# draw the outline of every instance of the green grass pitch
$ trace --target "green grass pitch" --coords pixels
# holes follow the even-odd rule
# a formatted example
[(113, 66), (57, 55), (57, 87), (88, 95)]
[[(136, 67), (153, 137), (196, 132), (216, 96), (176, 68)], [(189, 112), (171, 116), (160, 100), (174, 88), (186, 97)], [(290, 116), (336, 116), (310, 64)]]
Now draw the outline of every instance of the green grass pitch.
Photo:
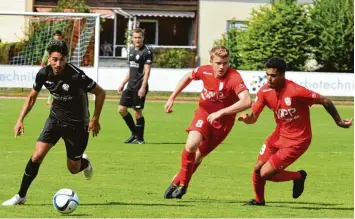
[[(187, 135), (184, 130), (190, 122), (197, 103), (175, 103), (174, 114), (164, 114), (163, 103), (148, 102), (144, 111), (146, 122), (146, 145), (126, 145), (122, 143), (129, 135), (128, 128), (117, 112), (117, 102), (106, 102), (101, 117), (101, 132), (97, 138), (91, 137), (87, 150), (94, 167), (94, 178), (90, 181), (86, 181), (81, 174), (71, 175), (66, 168), (65, 148), (62, 140), (51, 150), (41, 166), (39, 173), (29, 191), (25, 205), (4, 208), (0, 206), (0, 217), (62, 217), (52, 206), (52, 197), (56, 191), (62, 188), (70, 188), (78, 193), (81, 202), (77, 210), (68, 216), (75, 217), (138, 217), (143, 218), (233, 217), (312, 218), (354, 218), (354, 127), (347, 130), (338, 128), (323, 107), (312, 107), (313, 141), (308, 151), (288, 169), (293, 170), (305, 169), (308, 173), (304, 194), (298, 199), (291, 198), (292, 182), (277, 183), (266, 182), (266, 207), (246, 207), (241, 205), (253, 197), (251, 178), (252, 169), (263, 141), (273, 130), (275, 126), (271, 111), (265, 108), (257, 124), (249, 126), (237, 122), (229, 136), (219, 147), (206, 158), (193, 177), (187, 194), (180, 200), (163, 200), (163, 193), (179, 169), (181, 152)], [(34, 148), (35, 142), (43, 126), (49, 112), (45, 105), (45, 100), (39, 100), (25, 121), (25, 135), (15, 139), (12, 130), (24, 100), (8, 100), (0, 99), (1, 132), (0, 137), (0, 203), (12, 197), (18, 190), (25, 166)], [(353, 117), (354, 107), (337, 107), (343, 118)]]

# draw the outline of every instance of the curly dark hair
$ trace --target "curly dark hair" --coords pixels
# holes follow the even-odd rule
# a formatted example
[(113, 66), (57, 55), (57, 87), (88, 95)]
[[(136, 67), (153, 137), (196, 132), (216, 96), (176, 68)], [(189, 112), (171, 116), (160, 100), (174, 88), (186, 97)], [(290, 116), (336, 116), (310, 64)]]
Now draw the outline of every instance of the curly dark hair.
[(58, 52), (62, 54), (63, 56), (67, 56), (68, 54), (68, 47), (66, 41), (62, 40), (52, 40), (47, 47), (47, 50), (49, 54), (53, 53), (54, 52)]
[(285, 73), (287, 66), (286, 61), (284, 59), (277, 57), (272, 57), (274, 58), (270, 58), (265, 64), (266, 68), (273, 68), (277, 69), (277, 72), (281, 73)]

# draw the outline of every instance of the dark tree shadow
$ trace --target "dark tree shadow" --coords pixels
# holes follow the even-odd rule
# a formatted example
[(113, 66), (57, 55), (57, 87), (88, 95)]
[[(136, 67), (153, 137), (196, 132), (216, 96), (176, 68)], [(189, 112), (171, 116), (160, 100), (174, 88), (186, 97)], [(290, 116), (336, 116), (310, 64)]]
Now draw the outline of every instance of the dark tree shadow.
[[(308, 209), (317, 208), (322, 209), (320, 208), (327, 209), (333, 209), (330, 207), (324, 207), (327, 206), (337, 206), (340, 204), (332, 203), (312, 202), (308, 202), (288, 201), (284, 202), (280, 201), (267, 201), (265, 206), (276, 207), (288, 207), (293, 208)], [(238, 200), (232, 200), (212, 199), (195, 199), (191, 200), (182, 200), (179, 202), (187, 202), (185, 203), (194, 202), (208, 202), (232, 204), (244, 204), (249, 201), (247, 200), (242, 200), (244, 201)], [(314, 205), (314, 207), (306, 206), (288, 206), (288, 204), (297, 205)], [(338, 207), (332, 207), (335, 209), (340, 210), (344, 208), (341, 208), (342, 207), (336, 208)], [(345, 210), (352, 210), (355, 208), (345, 208), (344, 209)], [(273, 204), (278, 204), (276, 205)], [(320, 206), (318, 207), (315, 206)]]
[(149, 207), (154, 206), (171, 207), (181, 207), (192, 206), (194, 205), (180, 204), (174, 204), (156, 203), (136, 203), (118, 202), (108, 202), (104, 203), (89, 203), (79, 204), (82, 206), (99, 206), (104, 205), (108, 206), (113, 205), (119, 205), (123, 206), (127, 205), (142, 206), (147, 206)]
[(73, 217), (86, 216), (90, 216), (90, 214), (62, 214), (62, 216), (67, 217)]
[(160, 145), (183, 145), (186, 143), (184, 142), (145, 142), (145, 144), (149, 144)]

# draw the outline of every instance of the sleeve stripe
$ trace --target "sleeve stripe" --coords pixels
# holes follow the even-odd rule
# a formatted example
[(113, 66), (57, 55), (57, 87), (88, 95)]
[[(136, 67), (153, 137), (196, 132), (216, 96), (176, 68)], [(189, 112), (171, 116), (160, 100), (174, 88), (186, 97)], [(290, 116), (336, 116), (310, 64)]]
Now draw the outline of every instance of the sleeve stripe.
[(81, 73), (79, 68), (70, 63), (68, 63), (69, 66), (78, 73)]
[(151, 52), (150, 48), (148, 47), (146, 46), (148, 45), (144, 45), (147, 50)]

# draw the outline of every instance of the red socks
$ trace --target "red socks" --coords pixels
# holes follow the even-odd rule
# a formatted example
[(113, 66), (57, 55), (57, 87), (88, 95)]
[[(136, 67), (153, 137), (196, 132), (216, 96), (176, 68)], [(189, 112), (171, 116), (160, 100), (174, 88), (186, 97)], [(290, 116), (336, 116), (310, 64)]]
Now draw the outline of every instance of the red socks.
[(284, 171), (281, 171), (276, 174), (269, 179), (268, 180), (268, 181), (279, 182), (289, 181), (294, 180), (298, 180), (302, 177), (300, 173), (298, 172), (287, 171), (283, 170)]
[(195, 162), (195, 157), (196, 153), (194, 151), (193, 153), (187, 152), (185, 148), (183, 149), (181, 160), (181, 168), (177, 176), (174, 178), (173, 183), (176, 185), (181, 185), (188, 186), (189, 183), (191, 179), (193, 173), (197, 168), (199, 164), (195, 165), (194, 160)]
[(254, 191), (255, 195), (255, 200), (260, 203), (264, 201), (264, 192), (265, 188), (266, 180), (262, 179), (259, 174), (258, 176), (254, 171), (252, 177)]

